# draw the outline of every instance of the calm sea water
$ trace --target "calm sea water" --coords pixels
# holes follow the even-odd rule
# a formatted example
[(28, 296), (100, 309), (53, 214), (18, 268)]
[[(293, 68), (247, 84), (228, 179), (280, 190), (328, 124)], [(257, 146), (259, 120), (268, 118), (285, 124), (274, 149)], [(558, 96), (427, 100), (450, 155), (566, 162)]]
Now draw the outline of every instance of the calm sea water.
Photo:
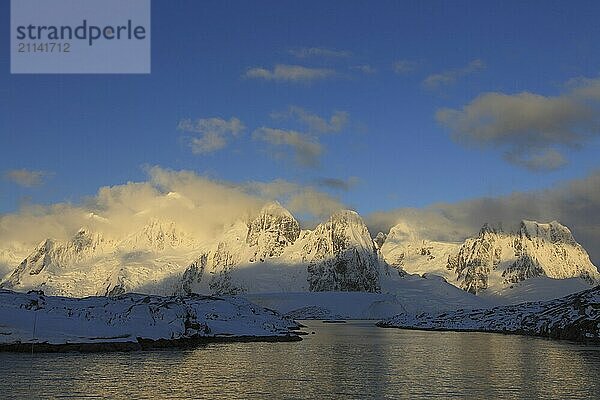
[(0, 398), (117, 398), (138, 399), (183, 398), (224, 398), (228, 399), (271, 398), (323, 399), (332, 398), (432, 398), (571, 399), (575, 398), (600, 399), (600, 347), (525, 337), (475, 333), (428, 332), (375, 328), (372, 321), (354, 321), (343, 324), (328, 324), (318, 321), (305, 321), (305, 331), (314, 332), (301, 342), (287, 343), (260, 343), (214, 344), (191, 350), (173, 350), (125, 353), (83, 354), (0, 354)]

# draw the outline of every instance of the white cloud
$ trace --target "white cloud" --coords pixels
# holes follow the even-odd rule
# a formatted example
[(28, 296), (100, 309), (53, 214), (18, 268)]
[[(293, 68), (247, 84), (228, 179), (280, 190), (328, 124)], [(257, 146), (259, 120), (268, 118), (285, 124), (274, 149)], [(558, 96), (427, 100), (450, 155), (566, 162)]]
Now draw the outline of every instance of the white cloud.
[(359, 72), (370, 75), (376, 73), (377, 69), (368, 64), (364, 64), (362, 65), (355, 65), (350, 67), (350, 70)]
[(310, 132), (319, 133), (339, 132), (347, 125), (349, 116), (347, 112), (341, 111), (336, 111), (327, 119), (307, 111), (300, 107), (294, 106), (290, 106), (286, 112), (278, 113), (272, 113), (270, 117), (277, 119), (282, 119), (291, 118), (297, 120), (306, 125)]
[(316, 57), (314, 58), (346, 58), (352, 56), (352, 53), (348, 51), (340, 50), (329, 49), (320, 47), (302, 47), (300, 48), (289, 49), (289, 53), (295, 57), (300, 59)]
[(295, 162), (299, 165), (305, 167), (316, 167), (319, 163), (319, 158), (322, 152), (322, 147), (318, 141), (312, 137), (297, 131), (262, 127), (255, 130), (253, 133), (253, 139), (263, 141), (275, 147), (286, 147), (291, 149)]
[(451, 130), (453, 138), (458, 142), (467, 145), (485, 148), (500, 148), (504, 150), (504, 156), (510, 162), (534, 170), (550, 170), (558, 168), (565, 164), (566, 160), (560, 149), (581, 147), (592, 138), (600, 135), (600, 79), (581, 79), (569, 83), (570, 90), (560, 96), (544, 96), (527, 92), (510, 95), (492, 92), (482, 94), (459, 110), (451, 109), (440, 109), (436, 114), (436, 120)]
[(194, 154), (205, 154), (214, 152), (223, 148), (227, 145), (229, 137), (235, 137), (244, 131), (245, 127), (239, 119), (232, 117), (228, 121), (220, 118), (215, 118), (199, 119), (195, 121), (188, 119), (181, 120), (178, 125), (178, 129), (185, 132), (196, 134), (200, 134), (200, 136), (191, 136), (189, 144)]
[(412, 72), (417, 69), (418, 65), (419, 64), (415, 61), (407, 60), (398, 60), (393, 63), (392, 68), (395, 73), (401, 75), (406, 74)]
[(272, 71), (266, 68), (260, 67), (251, 68), (246, 71), (245, 78), (261, 79), (269, 81), (299, 83), (307, 83), (336, 76), (335, 70), (324, 68), (311, 68), (298, 65), (277, 64)]
[(46, 178), (53, 174), (45, 171), (40, 171), (24, 169), (15, 169), (4, 172), (4, 178), (9, 181), (23, 187), (31, 188), (32, 187), (41, 186)]
[(448, 70), (440, 73), (429, 75), (423, 82), (424, 86), (429, 89), (436, 89), (442, 86), (454, 84), (459, 79), (484, 69), (485, 65), (483, 61), (479, 59), (475, 59), (466, 66), (465, 67)]

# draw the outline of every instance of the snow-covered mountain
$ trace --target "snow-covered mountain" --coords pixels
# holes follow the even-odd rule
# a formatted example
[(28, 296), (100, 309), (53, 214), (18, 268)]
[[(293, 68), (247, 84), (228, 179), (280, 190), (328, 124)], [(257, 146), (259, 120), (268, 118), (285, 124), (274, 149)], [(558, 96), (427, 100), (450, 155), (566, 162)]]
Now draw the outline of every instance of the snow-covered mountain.
[(119, 239), (109, 238), (100, 233), (82, 229), (69, 240), (64, 242), (48, 239), (38, 245), (14, 270), (2, 284), (3, 288), (18, 290), (42, 289), (48, 294), (77, 296), (94, 295), (116, 295), (133, 291), (163, 294), (199, 292), (222, 294), (234, 294), (246, 292), (315, 291), (380, 291), (379, 272), (381, 261), (366, 226), (358, 214), (352, 211), (340, 211), (311, 231), (301, 231), (298, 221), (277, 202), (267, 204), (251, 221), (238, 221), (231, 226), (211, 244), (200, 244), (173, 223), (151, 219), (144, 227)]
[(247, 245), (254, 250), (254, 254), (250, 258), (249, 262), (262, 261), (268, 258), (281, 256), (286, 247), (294, 243), (300, 234), (300, 228), (299, 224), (289, 211), (282, 207), (279, 203), (274, 202), (266, 205), (255, 219), (249, 224), (246, 240)]
[(183, 286), (184, 290), (208, 291), (220, 294), (234, 294), (245, 292), (318, 291), (361, 291), (374, 292), (380, 290), (379, 279), (380, 260), (367, 228), (358, 214), (352, 211), (340, 211), (311, 231), (300, 231), (298, 223), (289, 212), (276, 202), (263, 208), (258, 216), (247, 225), (237, 222), (213, 248), (199, 256), (186, 271)]
[(459, 251), (460, 243), (434, 241), (421, 238), (407, 225), (402, 222), (391, 228), (386, 238), (381, 247), (381, 252), (387, 263), (410, 274), (416, 274), (420, 275), (433, 274), (440, 276), (452, 284), (456, 280), (454, 271), (448, 269), (448, 258)]
[(133, 251), (137, 250), (158, 252), (170, 249), (192, 248), (198, 245), (193, 236), (178, 228), (176, 224), (170, 221), (164, 222), (152, 217), (149, 222), (140, 230), (128, 236), (118, 244), (121, 249)]
[(326, 222), (318, 226), (306, 237), (303, 247), (303, 261), (309, 261), (308, 272), (308, 279), (311, 291), (355, 291), (376, 292), (380, 290), (380, 281), (379, 271), (381, 267), (376, 248), (367, 228), (360, 216), (355, 211), (342, 211), (335, 214)]
[(109, 238), (101, 233), (82, 228), (69, 240), (63, 241), (47, 239), (39, 244), (6, 278), (0, 286), (7, 289), (22, 290), (41, 289), (49, 294), (70, 296), (109, 295), (121, 294), (128, 288), (138, 288), (162, 281), (172, 274), (185, 268), (193, 254), (197, 254), (196, 244), (190, 236), (178, 230), (172, 222), (161, 222), (155, 219), (150, 219), (147, 225), (121, 239)]
[(32, 250), (29, 255), (13, 266), (13, 271), (5, 278), (0, 287), (20, 291), (39, 289), (50, 295), (76, 296), (103, 295), (114, 296), (129, 292), (137, 292), (164, 295), (198, 293), (226, 295), (248, 293), (351, 291), (387, 293), (413, 299), (427, 295), (432, 305), (447, 301), (465, 308), (479, 304), (470, 293), (486, 296), (492, 294), (524, 300), (536, 300), (563, 295), (587, 288), (598, 279), (598, 273), (583, 248), (575, 241), (567, 228), (555, 222), (546, 224), (524, 221), (516, 234), (484, 227), (478, 235), (461, 243), (436, 242), (420, 238), (405, 225), (397, 225), (387, 234), (380, 233), (373, 239), (361, 217), (355, 211), (339, 211), (311, 230), (302, 230), (294, 216), (277, 202), (266, 204), (252, 219), (237, 221), (208, 243), (200, 243), (173, 222), (150, 218), (143, 227), (116, 237), (83, 228), (67, 241), (45, 240)]
[(20, 249), (7, 248), (5, 249), (0, 249), (0, 282), (8, 274), (14, 270), (15, 266), (19, 264), (26, 256), (30, 250), (26, 250), (26, 248)]
[[(431, 241), (418, 238), (405, 224), (399, 224), (391, 229), (382, 247), (382, 253), (387, 262), (412, 274), (434, 274), (442, 277), (454, 285), (474, 294), (482, 294), (486, 296), (513, 297), (517, 300), (530, 300), (555, 297), (586, 289), (600, 281), (600, 275), (585, 250), (576, 242), (568, 228), (555, 221), (548, 223), (541, 223), (523, 220), (517, 232), (505, 232), (501, 229), (484, 225), (477, 236), (466, 239), (463, 243), (452, 243)], [(525, 289), (538, 293), (527, 298), (523, 293)], [(543, 292), (532, 287), (532, 283), (544, 288)], [(569, 280), (568, 284), (564, 284), (561, 280)]]
[(588, 254), (574, 239), (569, 229), (555, 221), (545, 224), (529, 221), (522, 221), (519, 230), (516, 234), (509, 234), (484, 226), (477, 237), (469, 239), (462, 245), (458, 253), (449, 260), (449, 266), (455, 270), (462, 288), (473, 293), (490, 288), (494, 290), (523, 281), (529, 278), (541, 276), (557, 279), (578, 277), (591, 285), (600, 281), (597, 269), (591, 262)]

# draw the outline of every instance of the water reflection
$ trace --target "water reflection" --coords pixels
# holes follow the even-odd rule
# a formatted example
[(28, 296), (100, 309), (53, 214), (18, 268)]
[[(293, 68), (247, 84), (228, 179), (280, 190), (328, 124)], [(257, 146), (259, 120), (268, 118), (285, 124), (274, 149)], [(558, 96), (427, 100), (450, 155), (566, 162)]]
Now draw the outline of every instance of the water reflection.
[(333, 325), (309, 320), (307, 330), (317, 332), (298, 343), (261, 343), (215, 344), (192, 350), (125, 353), (44, 355), (0, 354), (0, 398), (50, 398), (54, 397), (95, 398), (111, 397), (144, 399), (169, 398), (322, 398), (501, 398), (505, 399), (600, 398), (600, 380), (596, 377), (600, 367), (600, 347), (524, 337), (474, 333), (426, 332), (375, 328), (370, 321)]

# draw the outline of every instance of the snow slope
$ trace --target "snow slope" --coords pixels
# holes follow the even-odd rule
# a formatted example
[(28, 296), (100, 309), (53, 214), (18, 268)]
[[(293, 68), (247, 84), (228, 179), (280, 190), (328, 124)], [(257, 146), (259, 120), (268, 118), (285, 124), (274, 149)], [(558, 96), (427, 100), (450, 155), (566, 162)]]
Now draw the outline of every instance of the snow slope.
[(457, 279), (455, 271), (448, 268), (448, 261), (449, 257), (458, 252), (461, 244), (435, 241), (420, 238), (405, 224), (401, 223), (391, 228), (381, 248), (381, 252), (387, 263), (403, 270), (408, 273), (421, 275), (426, 274), (434, 274), (442, 277), (454, 285)]
[(600, 342), (600, 285), (591, 289), (561, 298), (548, 301), (527, 303), (477, 310), (459, 310), (436, 314), (424, 313), (416, 314), (404, 313), (387, 320), (379, 322), (377, 326), (416, 329), (437, 330), (474, 331), (510, 333), (539, 336), (562, 339)]
[(490, 307), (495, 304), (445, 283), (415, 276), (410, 276), (398, 281), (391, 292), (378, 293), (364, 292), (303, 292), (281, 293), (248, 293), (243, 296), (252, 302), (277, 311), (295, 319), (378, 319), (389, 318), (401, 312), (438, 312), (457, 309), (468, 309)]
[(27, 254), (27, 250), (16, 251), (13, 249), (0, 249), (0, 282), (5, 278), (7, 278), (7, 275), (14, 270), (15, 266), (19, 264), (23, 260)]
[(21, 343), (69, 344), (78, 343), (137, 343), (164, 340), (170, 341), (202, 339), (217, 339), (221, 337), (293, 338), (290, 330), (298, 327), (291, 321), (240, 298), (230, 297), (224, 298), (203, 296), (173, 297), (164, 297), (136, 294), (129, 294), (117, 297), (91, 297), (80, 299), (46, 296), (38, 292), (30, 292), (26, 294), (0, 290), (0, 348)]

